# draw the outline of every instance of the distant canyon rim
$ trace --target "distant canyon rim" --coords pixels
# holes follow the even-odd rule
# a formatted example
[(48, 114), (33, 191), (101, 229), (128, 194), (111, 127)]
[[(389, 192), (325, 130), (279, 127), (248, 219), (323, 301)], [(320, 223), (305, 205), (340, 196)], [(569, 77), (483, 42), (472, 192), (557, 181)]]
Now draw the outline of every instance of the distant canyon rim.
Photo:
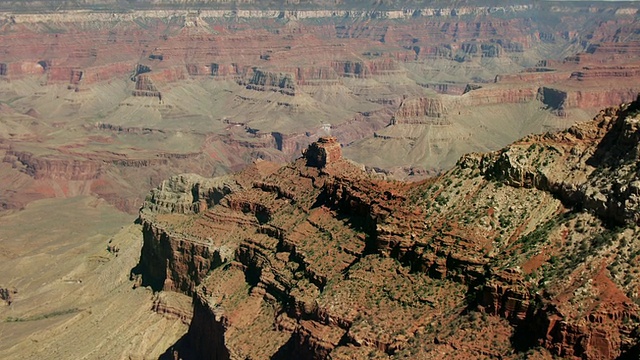
[[(585, 121), (602, 108), (634, 100), (639, 89), (636, 79), (639, 72), (636, 9), (632, 4), (542, 2), (538, 3), (470, 5), (463, 2), (457, 7), (441, 7), (443, 3), (418, 3), (393, 11), (393, 2), (371, 7), (349, 8), (348, 2), (328, 11), (321, 3), (300, 4), (301, 10), (286, 10), (287, 4), (273, 3), (274, 8), (260, 8), (260, 2), (233, 9), (215, 9), (216, 2), (202, 2), (198, 8), (178, 9), (190, 2), (168, 2), (163, 9), (143, 9), (154, 2), (136, 2), (142, 8), (107, 12), (104, 6), (124, 6), (122, 2), (86, 2), (98, 10), (60, 10), (50, 13), (42, 2), (26, 2), (22, 11), (0, 13), (2, 32), (0, 71), (3, 124), (3, 166), (17, 177), (0, 195), (4, 208), (21, 208), (23, 193), (38, 197), (96, 194), (124, 211), (136, 212), (146, 191), (174, 172), (193, 172), (208, 176), (238, 170), (257, 158), (282, 162), (295, 159), (308, 144), (323, 135), (333, 134), (345, 147), (345, 156), (395, 178), (422, 178), (448, 168), (465, 152), (494, 150), (529, 133), (565, 128), (578, 121)], [(59, 179), (77, 181), (79, 188), (55, 190), (52, 185)], [(58, 9), (72, 6), (65, 2), (52, 2)], [(40, 12), (29, 13), (30, 5)]]

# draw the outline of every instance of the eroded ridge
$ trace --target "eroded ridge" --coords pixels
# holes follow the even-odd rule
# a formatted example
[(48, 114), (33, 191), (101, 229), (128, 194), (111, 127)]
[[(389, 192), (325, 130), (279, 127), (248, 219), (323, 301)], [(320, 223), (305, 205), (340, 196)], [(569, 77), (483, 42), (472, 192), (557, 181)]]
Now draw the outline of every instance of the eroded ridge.
[[(188, 334), (166, 353), (171, 356), (221, 359), (234, 358), (271, 359), (298, 358), (305, 359), (514, 357), (525, 356), (606, 359), (637, 355), (639, 332), (637, 262), (640, 249), (637, 208), (639, 103), (602, 110), (593, 120), (561, 132), (529, 136), (495, 153), (467, 155), (442, 176), (417, 183), (387, 181), (340, 157), (340, 146), (333, 138), (323, 138), (308, 147), (303, 157), (284, 167), (261, 160), (239, 174), (214, 180), (174, 178), (152, 193), (141, 212), (145, 242), (139, 267), (143, 284), (194, 295), (194, 314)], [(169, 198), (182, 199), (183, 206), (159, 206)]]

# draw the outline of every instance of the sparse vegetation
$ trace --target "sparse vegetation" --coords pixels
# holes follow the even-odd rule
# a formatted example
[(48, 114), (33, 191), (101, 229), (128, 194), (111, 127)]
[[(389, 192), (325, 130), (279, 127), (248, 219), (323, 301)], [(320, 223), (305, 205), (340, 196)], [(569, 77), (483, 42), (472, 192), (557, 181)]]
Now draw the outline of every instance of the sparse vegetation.
[(4, 322), (20, 322), (35, 321), (47, 319), (54, 317), (72, 314), (82, 311), (81, 309), (77, 308), (68, 308), (70, 309), (58, 310), (47, 313), (25, 317), (7, 317)]

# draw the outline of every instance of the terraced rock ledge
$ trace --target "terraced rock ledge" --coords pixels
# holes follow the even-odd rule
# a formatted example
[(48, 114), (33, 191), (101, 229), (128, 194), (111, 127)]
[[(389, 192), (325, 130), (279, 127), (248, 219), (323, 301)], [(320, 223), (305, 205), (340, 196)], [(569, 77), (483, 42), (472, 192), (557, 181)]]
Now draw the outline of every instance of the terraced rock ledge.
[(237, 174), (211, 180), (188, 174), (173, 177), (151, 192), (140, 213), (145, 240), (137, 272), (142, 285), (148, 285), (159, 291), (177, 291), (193, 296), (193, 314), (188, 333), (164, 354), (169, 358), (227, 359), (492, 358), (548, 358), (613, 359), (638, 356), (640, 243), (638, 210), (640, 149), (640, 102), (602, 110), (594, 119), (560, 132), (528, 136), (495, 153), (465, 155), (453, 168), (438, 177), (415, 183), (388, 181), (341, 157), (341, 148), (334, 138), (322, 138), (308, 147), (301, 158), (285, 167), (261, 160)]

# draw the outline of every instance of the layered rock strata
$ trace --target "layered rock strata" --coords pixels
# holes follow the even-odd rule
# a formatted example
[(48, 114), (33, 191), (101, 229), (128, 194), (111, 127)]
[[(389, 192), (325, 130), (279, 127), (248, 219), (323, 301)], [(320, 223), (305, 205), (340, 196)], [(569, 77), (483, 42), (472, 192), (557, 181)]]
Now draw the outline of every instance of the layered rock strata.
[[(464, 156), (454, 168), (437, 178), (411, 184), (381, 180), (340, 157), (339, 144), (329, 137), (314, 143), (297, 162), (281, 167), (263, 161), (232, 177), (213, 181), (205, 193), (216, 194), (214, 202), (205, 195), (206, 210), (193, 211), (201, 197), (183, 180), (157, 190), (139, 214), (146, 232), (139, 270), (145, 282), (159, 290), (179, 290), (194, 296), (194, 316), (187, 336), (167, 352), (178, 355), (193, 350), (199, 358), (287, 358), (293, 356), (310, 359), (399, 356), (422, 357), (454, 355), (517, 357), (520, 350), (570, 358), (611, 359), (635, 354), (640, 321), (637, 290), (640, 283), (627, 273), (636, 269), (638, 219), (634, 191), (638, 158), (637, 121), (640, 105), (636, 103), (602, 111), (594, 120), (561, 132), (527, 137), (498, 152)], [(183, 206), (158, 207), (159, 199), (178, 198)], [(474, 341), (464, 337), (469, 327), (474, 328)]]

